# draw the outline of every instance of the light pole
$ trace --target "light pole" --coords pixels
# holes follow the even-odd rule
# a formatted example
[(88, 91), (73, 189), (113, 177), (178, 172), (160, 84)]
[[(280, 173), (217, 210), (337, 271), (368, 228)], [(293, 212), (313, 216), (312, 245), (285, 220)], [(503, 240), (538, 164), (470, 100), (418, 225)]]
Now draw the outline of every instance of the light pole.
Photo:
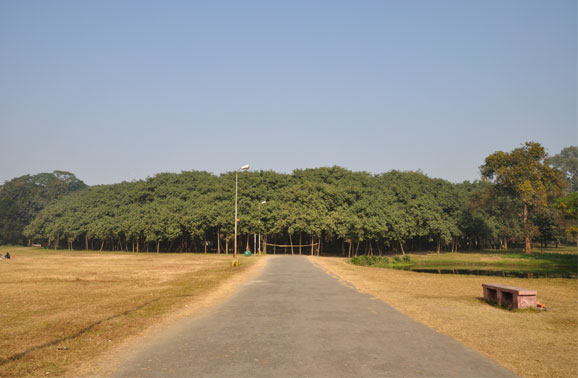
[(259, 203), (259, 227), (258, 246), (258, 251), (260, 255), (261, 249), (261, 229), (262, 225), (260, 213), (261, 213), (261, 205), (266, 203), (266, 200), (265, 200)]
[(235, 173), (235, 225), (234, 254), (234, 259), (232, 263), (232, 266), (238, 266), (237, 255), (237, 234), (238, 212), (238, 172), (241, 171), (245, 171), (249, 170), (250, 166), (249, 165), (245, 165), (236, 170)]

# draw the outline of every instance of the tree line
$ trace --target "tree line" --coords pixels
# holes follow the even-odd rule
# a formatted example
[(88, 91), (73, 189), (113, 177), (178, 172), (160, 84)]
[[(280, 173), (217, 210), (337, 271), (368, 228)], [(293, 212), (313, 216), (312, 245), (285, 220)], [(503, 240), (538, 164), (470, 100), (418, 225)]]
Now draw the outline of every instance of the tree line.
[(24, 229), (44, 207), (69, 193), (87, 188), (87, 185), (70, 172), (62, 171), (55, 171), (51, 173), (42, 173), (34, 175), (26, 175), (15, 178), (0, 185), (0, 244), (26, 244), (26, 238), (23, 234)]
[[(528, 143), (510, 153), (498, 152), (489, 156), (481, 168), (482, 180), (455, 184), (417, 172), (392, 171), (380, 174), (354, 172), (337, 166), (298, 170), (285, 174), (270, 171), (238, 172), (238, 227), (240, 248), (256, 249), (253, 236), (260, 233), (270, 253), (327, 254), (349, 256), (364, 254), (376, 255), (421, 250), (452, 251), (476, 248), (505, 248), (517, 244), (528, 247), (527, 242), (560, 242), (576, 236), (567, 233), (575, 223), (571, 211), (576, 193), (574, 172), (568, 159), (562, 163), (547, 159), (544, 149), (537, 143)], [(138, 252), (205, 252), (230, 253), (233, 245), (234, 221), (235, 171), (217, 175), (200, 171), (161, 173), (144, 180), (78, 188), (51, 200), (20, 232), (31, 243), (40, 243), (51, 248), (110, 250)], [(5, 186), (0, 188), (0, 197), (4, 196)]]

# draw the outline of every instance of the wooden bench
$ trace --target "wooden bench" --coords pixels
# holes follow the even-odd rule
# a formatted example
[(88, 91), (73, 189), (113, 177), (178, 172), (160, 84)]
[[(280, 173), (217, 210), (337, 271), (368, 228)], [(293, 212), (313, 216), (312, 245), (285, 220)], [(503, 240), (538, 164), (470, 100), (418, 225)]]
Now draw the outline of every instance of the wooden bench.
[(510, 308), (526, 308), (530, 307), (535, 308), (537, 305), (536, 295), (537, 297), (537, 291), (528, 289), (514, 287), (498, 284), (482, 284), (484, 293), (484, 298), (488, 301), (497, 303), (500, 306), (504, 306)]

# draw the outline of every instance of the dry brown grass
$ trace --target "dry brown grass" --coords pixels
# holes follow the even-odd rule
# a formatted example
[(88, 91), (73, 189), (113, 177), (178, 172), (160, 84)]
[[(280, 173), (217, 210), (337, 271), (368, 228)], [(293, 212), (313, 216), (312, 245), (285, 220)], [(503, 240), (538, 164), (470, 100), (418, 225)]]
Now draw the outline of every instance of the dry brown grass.
[(249, 270), (258, 259), (241, 257), (241, 267), (230, 268), (231, 256), (179, 254), (136, 254), (69, 252), (0, 247), (0, 253), (12, 252), (16, 259), (0, 261), (0, 377), (53, 376), (65, 375), (80, 364), (95, 358), (162, 320), (168, 314), (187, 306), (195, 306), (196, 302), (233, 276)]
[[(450, 336), (490, 357), (521, 376), (532, 377), (578, 377), (578, 282), (572, 279), (528, 279), (427, 274), (387, 269), (355, 266), (346, 263), (346, 259), (334, 258), (312, 258), (315, 263), (353, 285), (359, 290), (379, 298), (407, 315), (439, 332)], [(486, 304), (483, 300), (482, 284), (490, 281), (520, 287), (524, 287), (538, 290), (538, 300), (549, 306), (550, 312), (509, 311)]]

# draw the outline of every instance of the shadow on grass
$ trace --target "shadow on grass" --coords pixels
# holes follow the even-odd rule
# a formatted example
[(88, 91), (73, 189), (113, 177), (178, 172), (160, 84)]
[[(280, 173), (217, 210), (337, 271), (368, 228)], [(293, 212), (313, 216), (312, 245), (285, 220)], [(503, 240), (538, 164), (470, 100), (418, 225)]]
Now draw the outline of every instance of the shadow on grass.
[(161, 299), (155, 299), (138, 306), (134, 308), (101, 320), (90, 325), (69, 336), (64, 337), (44, 344), (32, 347), (22, 352), (13, 355), (5, 359), (0, 359), (0, 366), (4, 365), (7, 363), (19, 360), (20, 359), (33, 352), (44, 349), (49, 347), (54, 346), (62, 342), (72, 340), (82, 335), (100, 325), (108, 321), (124, 316), (126, 316), (139, 310), (149, 305), (159, 301)]
[(489, 301), (487, 300), (483, 297), (478, 297), (476, 298), (480, 303), (484, 304), (489, 305), (498, 309), (513, 313), (538, 313), (542, 312), (542, 310), (535, 308), (513, 308), (510, 306), (502, 305), (500, 306), (497, 302), (493, 301)]

